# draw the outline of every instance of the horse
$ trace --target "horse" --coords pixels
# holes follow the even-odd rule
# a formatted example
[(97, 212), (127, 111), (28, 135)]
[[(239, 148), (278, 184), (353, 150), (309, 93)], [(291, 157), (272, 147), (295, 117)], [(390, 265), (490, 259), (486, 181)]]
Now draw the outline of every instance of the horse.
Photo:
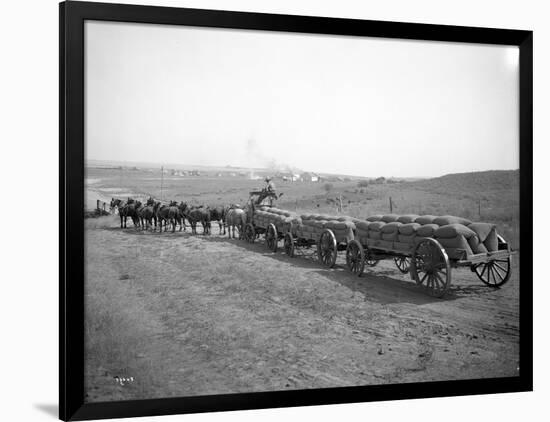
[(162, 203), (158, 202), (155, 204), (156, 208), (156, 220), (158, 221), (159, 225), (160, 232), (162, 232), (163, 223), (164, 221), (165, 231), (167, 230), (167, 226), (166, 225), (169, 219), (168, 213), (169, 211), (169, 206), (165, 205), (161, 205), (161, 204)]
[(110, 202), (110, 211), (112, 214), (115, 210), (118, 211), (118, 210), (121, 206), (122, 203), (123, 205), (123, 200), (119, 199), (112, 198)]
[(223, 228), (223, 233), (225, 236), (226, 232), (225, 218), (227, 210), (225, 207), (219, 206), (210, 209), (210, 220), (218, 222), (219, 228), (219, 234), (222, 234), (222, 226)]
[(193, 207), (189, 208), (186, 214), (186, 218), (187, 218), (191, 226), (192, 234), (197, 234), (196, 227), (197, 222), (201, 222), (203, 229), (203, 235), (210, 234), (211, 223), (210, 225), (210, 211), (201, 206), (199, 207)]
[[(134, 224), (136, 224), (135, 215), (135, 207), (134, 200), (130, 198), (126, 201), (119, 199), (112, 198), (110, 205), (111, 211), (115, 209), (119, 211), (118, 212), (120, 219), (121, 228), (127, 228), (127, 217), (129, 216), (133, 218)], [(129, 205), (131, 206), (129, 210)]]
[[(169, 207), (168, 205), (168, 210), (167, 214), (168, 220), (172, 227), (172, 233), (174, 233), (175, 232), (176, 224), (179, 219), (180, 211), (177, 205), (177, 202), (173, 201), (171, 201)], [(180, 225), (180, 229), (181, 231), (181, 227)]]
[(135, 227), (139, 227), (139, 218), (137, 213), (138, 205), (142, 205), (138, 200), (137, 204), (133, 199), (129, 198), (128, 197), (128, 201), (124, 207), (122, 208), (122, 212), (118, 212), (121, 214), (121, 223), (123, 219), (124, 224), (124, 228), (127, 228), (127, 219), (128, 217), (132, 218), (132, 222), (133, 222)]
[(183, 202), (181, 202), (178, 206), (178, 216), (176, 220), (178, 222), (176, 223), (180, 225), (180, 231), (184, 230), (185, 231), (186, 229), (185, 220), (188, 207), (187, 203)]
[[(241, 208), (235, 208), (231, 207), (227, 212), (225, 218), (225, 222), (227, 226), (229, 238), (235, 238), (235, 227), (237, 227), (239, 232), (239, 239), (241, 239), (243, 234), (244, 227), (246, 224), (246, 212)], [(233, 237), (231, 234), (231, 228), (233, 228)]]
[(142, 208), (140, 217), (141, 219), (142, 229), (148, 230), (150, 226), (153, 226), (153, 219), (154, 221), (154, 230), (156, 229), (157, 221), (156, 216), (156, 212), (158, 207), (160, 203), (155, 204), (151, 199), (152, 205), (148, 199), (146, 206)]
[(142, 214), (145, 207), (139, 200), (135, 202), (135, 210), (137, 223), (138, 227), (140, 227), (143, 231), (144, 223), (144, 219)]

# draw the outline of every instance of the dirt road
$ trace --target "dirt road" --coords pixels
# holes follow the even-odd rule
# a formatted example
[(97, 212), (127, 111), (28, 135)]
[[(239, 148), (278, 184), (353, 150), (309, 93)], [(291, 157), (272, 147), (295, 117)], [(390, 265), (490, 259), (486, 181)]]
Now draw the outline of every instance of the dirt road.
[[(517, 258), (511, 280), (501, 290), (485, 287), (469, 269), (454, 270), (452, 289), (445, 299), (430, 298), (397, 270), (392, 260), (384, 261), (358, 279), (347, 272), (340, 257), (336, 269), (326, 270), (311, 256), (288, 257), (281, 252), (269, 253), (262, 242), (253, 244), (218, 236), (218, 227), (214, 224), (212, 236), (192, 236), (188, 233), (150, 233), (119, 229), (113, 217), (86, 220), (86, 291), (87, 331), (86, 384), (88, 401), (98, 401), (326, 387), (509, 376), (517, 375), (519, 358), (519, 280)], [(133, 379), (127, 382), (116, 382), (115, 376)]]

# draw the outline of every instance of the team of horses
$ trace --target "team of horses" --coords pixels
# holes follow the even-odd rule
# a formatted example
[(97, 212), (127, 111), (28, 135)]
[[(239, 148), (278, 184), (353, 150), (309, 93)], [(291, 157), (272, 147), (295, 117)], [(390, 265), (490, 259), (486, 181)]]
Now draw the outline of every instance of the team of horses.
[(131, 218), (135, 228), (156, 231), (158, 226), (159, 232), (166, 231), (170, 226), (172, 233), (179, 227), (179, 231), (186, 230), (186, 220), (191, 228), (191, 234), (197, 234), (197, 224), (200, 223), (203, 228), (203, 235), (211, 234), (211, 222), (217, 222), (219, 227), (219, 234), (226, 234), (226, 228), (230, 238), (235, 236), (235, 228), (237, 228), (240, 236), (246, 223), (246, 211), (237, 205), (211, 207), (207, 206), (190, 206), (184, 202), (172, 201), (167, 205), (155, 200), (150, 197), (144, 205), (141, 201), (130, 198), (126, 200), (112, 198), (110, 205), (111, 212), (117, 210), (119, 215), (121, 228), (127, 228), (127, 219)]

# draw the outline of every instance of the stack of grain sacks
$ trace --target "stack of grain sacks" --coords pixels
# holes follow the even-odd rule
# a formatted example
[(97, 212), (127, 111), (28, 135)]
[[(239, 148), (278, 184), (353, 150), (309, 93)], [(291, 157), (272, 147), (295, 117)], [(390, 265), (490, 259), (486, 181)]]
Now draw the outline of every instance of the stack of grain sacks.
[(359, 221), (361, 220), (346, 216), (333, 216), (322, 214), (303, 214), (300, 216), (302, 225), (298, 229), (298, 236), (304, 238), (316, 240), (319, 238), (324, 229), (330, 229), (334, 234), (338, 243), (348, 242), (354, 239), (354, 232), (356, 228), (355, 221)]
[(374, 215), (360, 222), (356, 222), (356, 238), (364, 245), (368, 243), (370, 247), (385, 249), (401, 250), (407, 252), (412, 252), (416, 244), (426, 238), (436, 238), (442, 246), (459, 256), (491, 252), (498, 250), (498, 242), (495, 224), (483, 223), (474, 223), (467, 219), (455, 216), (411, 215), (402, 215), (388, 214), (386, 215)]
[(259, 227), (266, 228), (271, 224), (274, 224), (278, 232), (285, 233), (301, 224), (300, 217), (294, 212), (293, 212), (272, 207), (258, 207), (254, 213), (254, 224)]

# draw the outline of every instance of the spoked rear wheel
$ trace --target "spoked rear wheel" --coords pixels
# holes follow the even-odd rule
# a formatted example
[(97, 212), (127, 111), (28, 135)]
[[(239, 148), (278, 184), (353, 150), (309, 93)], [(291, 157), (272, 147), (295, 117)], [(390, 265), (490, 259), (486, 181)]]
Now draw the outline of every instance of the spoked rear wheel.
[(318, 257), (322, 264), (330, 268), (332, 268), (335, 264), (337, 256), (337, 244), (335, 236), (333, 232), (329, 229), (325, 229), (321, 234), (319, 241), (317, 245), (317, 251)]
[(418, 285), (423, 285), (431, 296), (440, 298), (444, 296), (450, 285), (451, 281), (451, 269), (448, 257), (444, 249), (439, 242), (431, 238), (427, 238), (416, 245), (411, 266), (412, 276)]
[(411, 263), (411, 258), (409, 257), (404, 256), (394, 257), (394, 261), (397, 267), (400, 271), (401, 272), (405, 274), (409, 272)]
[(482, 282), (491, 287), (497, 288), (505, 284), (509, 280), (511, 273), (511, 256), (506, 257), (508, 258), (497, 259), (484, 263), (478, 265), (473, 268), (477, 276)]
[(359, 276), (363, 273), (365, 264), (365, 255), (364, 250), (361, 244), (356, 240), (351, 240), (348, 245), (346, 251), (346, 261), (348, 269), (355, 275)]
[(290, 257), (294, 257), (294, 240), (292, 234), (289, 232), (285, 234), (284, 239), (284, 249), (286, 254)]
[(273, 252), (277, 252), (278, 242), (278, 237), (277, 230), (274, 224), (269, 224), (265, 235), (266, 244), (269, 250)]

